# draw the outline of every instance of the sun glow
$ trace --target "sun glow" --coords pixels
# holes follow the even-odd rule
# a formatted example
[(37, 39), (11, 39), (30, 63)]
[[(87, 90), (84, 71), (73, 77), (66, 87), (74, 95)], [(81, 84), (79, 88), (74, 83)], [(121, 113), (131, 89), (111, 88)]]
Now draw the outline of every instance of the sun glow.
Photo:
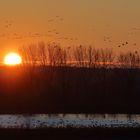
[(6, 55), (4, 59), (4, 64), (8, 65), (12, 65), (10, 66), (14, 65), (18, 65), (22, 63), (22, 59), (20, 55), (16, 53), (10, 53)]

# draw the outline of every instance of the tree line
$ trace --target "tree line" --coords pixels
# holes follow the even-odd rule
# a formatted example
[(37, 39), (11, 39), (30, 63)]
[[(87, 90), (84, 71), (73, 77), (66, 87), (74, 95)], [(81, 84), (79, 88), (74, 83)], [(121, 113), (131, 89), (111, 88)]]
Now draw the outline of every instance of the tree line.
[(112, 68), (116, 67), (123, 68), (139, 68), (140, 66), (140, 56), (138, 52), (131, 52), (121, 53), (116, 55), (113, 50), (113, 49), (108, 48), (100, 49), (89, 46), (80, 45), (75, 47), (66, 47), (68, 48), (63, 47), (59, 44), (55, 43), (45, 44), (44, 42), (40, 42), (37, 44), (32, 44), (25, 46), (23, 46), (19, 48), (19, 52), (22, 57), (23, 61), (23, 65), (30, 65), (34, 67), (38, 65), (43, 66), (73, 66), (78, 67), (97, 68)]

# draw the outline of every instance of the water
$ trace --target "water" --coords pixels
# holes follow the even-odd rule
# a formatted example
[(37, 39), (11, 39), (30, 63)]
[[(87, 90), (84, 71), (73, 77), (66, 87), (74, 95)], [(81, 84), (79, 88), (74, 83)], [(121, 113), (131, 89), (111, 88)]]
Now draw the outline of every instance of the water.
[(118, 114), (111, 114), (113, 115), (105, 114), (102, 115), (98, 114), (74, 114), (43, 114), (23, 115), (16, 115), (8, 114), (6, 115), (0, 115), (0, 128), (25, 128), (30, 129), (49, 128), (140, 128), (140, 115), (136, 115)]

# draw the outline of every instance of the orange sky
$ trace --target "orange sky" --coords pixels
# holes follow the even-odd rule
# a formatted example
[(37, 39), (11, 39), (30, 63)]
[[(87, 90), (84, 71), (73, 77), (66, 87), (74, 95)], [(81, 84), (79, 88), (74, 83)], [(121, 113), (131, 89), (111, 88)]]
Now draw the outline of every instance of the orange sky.
[[(140, 43), (140, 17), (139, 19), (140, 11), (140, 0), (0, 0), (0, 36), (1, 56), (7, 52), (12, 51), (23, 44), (34, 43), (39, 41), (43, 41), (47, 42), (52, 41), (58, 42), (66, 46), (77, 44), (81, 44), (92, 45), (96, 47), (105, 48), (107, 47), (114, 48), (115, 51), (119, 51), (136, 50), (140, 51), (139, 47)], [(122, 47), (118, 49), (118, 46), (128, 42), (129, 44)]]

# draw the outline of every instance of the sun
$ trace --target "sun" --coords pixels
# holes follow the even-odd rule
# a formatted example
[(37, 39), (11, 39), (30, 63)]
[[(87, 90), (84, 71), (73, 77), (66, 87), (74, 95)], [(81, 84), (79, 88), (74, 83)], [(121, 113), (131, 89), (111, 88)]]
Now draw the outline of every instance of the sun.
[(18, 65), (22, 63), (22, 59), (20, 55), (17, 53), (11, 53), (7, 54), (4, 58), (4, 64), (13, 66), (14, 65)]

